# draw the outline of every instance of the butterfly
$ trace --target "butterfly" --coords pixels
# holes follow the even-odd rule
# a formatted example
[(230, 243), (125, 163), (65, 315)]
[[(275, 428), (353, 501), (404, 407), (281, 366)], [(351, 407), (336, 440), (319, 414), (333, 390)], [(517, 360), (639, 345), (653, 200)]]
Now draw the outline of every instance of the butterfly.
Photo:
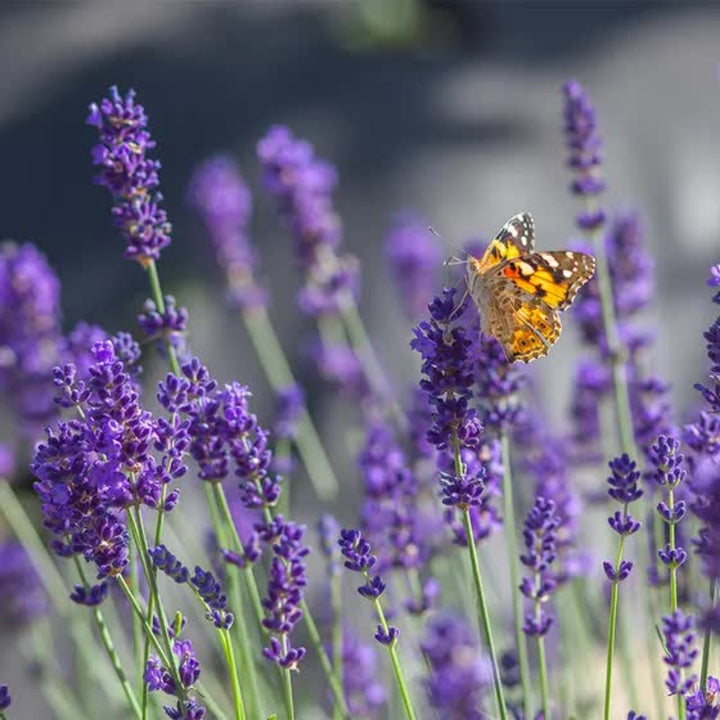
[(570, 306), (580, 288), (594, 276), (596, 260), (590, 255), (573, 251), (534, 252), (534, 222), (530, 213), (520, 213), (509, 220), (490, 242), (481, 259), (469, 257), (467, 263), (466, 285), (480, 313), (482, 333), (496, 338), (502, 346), (509, 361), (529, 362), (548, 353), (551, 346), (558, 340), (561, 330), (559, 312)]

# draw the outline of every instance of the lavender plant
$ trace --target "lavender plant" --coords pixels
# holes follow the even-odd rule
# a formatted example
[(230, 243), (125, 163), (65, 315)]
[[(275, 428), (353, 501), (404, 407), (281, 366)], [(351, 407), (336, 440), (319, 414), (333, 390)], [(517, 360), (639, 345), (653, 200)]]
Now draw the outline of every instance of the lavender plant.
[[(326, 386), (299, 385), (305, 368), (291, 366), (271, 321), (272, 284), (261, 278), (261, 253), (252, 244), (251, 168), (242, 172), (229, 156), (211, 158), (195, 172), (187, 191), (224, 278), (228, 303), (242, 321), (275, 398), (275, 421), (268, 423), (243, 376), (221, 383), (186, 337), (193, 312), (161, 287), (160, 258), (173, 251), (172, 228), (160, 190), (160, 164), (147, 113), (133, 92), (111, 92), (91, 108), (86, 122), (99, 134), (91, 156), (129, 258), (148, 275), (150, 298), (138, 311), (138, 337), (81, 323), (63, 333), (59, 279), (34, 245), (7, 243), (0, 248), (0, 385), (4, 411), (20, 431), (0, 442), (0, 582), (4, 594), (0, 625), (40, 672), (33, 677), (57, 718), (98, 717), (245, 720), (272, 718), (508, 718), (651, 717), (612, 708), (614, 649), (646, 640), (645, 625), (657, 623), (649, 657), (667, 670), (642, 688), (627, 672), (628, 702), (639, 709), (659, 695), (658, 715), (690, 720), (720, 717), (720, 690), (712, 648), (720, 617), (717, 605), (720, 331), (717, 319), (704, 335), (711, 373), (697, 388), (705, 405), (680, 432), (674, 428), (666, 384), (646, 367), (652, 345), (638, 314), (652, 302), (651, 263), (636, 214), (611, 217), (598, 203), (605, 190), (595, 109), (577, 82), (563, 89), (573, 192), (586, 203), (576, 220), (598, 256), (598, 278), (577, 301), (575, 319), (587, 355), (577, 367), (568, 433), (548, 425), (548, 410), (493, 337), (482, 335), (477, 312), (460, 287), (437, 289), (438, 251), (423, 222), (406, 215), (395, 220), (385, 246), (390, 281), (396, 286), (406, 320), (418, 323), (404, 334), (420, 361), (401, 383), (387, 377), (362, 320), (358, 262), (341, 251), (342, 223), (334, 198), (339, 172), (285, 126), (273, 126), (256, 146), (262, 187), (287, 232), (300, 273), (297, 306), (316, 331), (311, 363), (360, 409), (341, 429), (351, 440), (331, 449), (349, 470), (339, 483), (312, 415)], [(581, 472), (597, 480), (608, 463), (608, 497), (616, 504), (607, 517), (616, 543), (611, 561), (597, 561), (607, 550), (580, 486)], [(630, 576), (648, 598), (646, 618), (620, 622), (618, 594)], [(23, 717), (27, 687), (13, 684), (13, 705), (7, 685), (0, 685), (0, 718)], [(631, 571), (640, 546), (653, 549), (650, 575)], [(169, 370), (153, 389), (142, 372), (141, 359)], [(604, 432), (599, 406), (611, 402), (618, 436)], [(607, 637), (597, 621), (606, 607), (604, 589), (610, 594)], [(343, 588), (351, 581), (364, 603), (344, 597)], [(708, 284), (720, 287), (720, 266), (714, 266)], [(57, 663), (59, 648), (68, 648), (70, 661)], [(575, 689), (577, 666), (588, 672)], [(294, 451), (307, 473), (295, 471)]]

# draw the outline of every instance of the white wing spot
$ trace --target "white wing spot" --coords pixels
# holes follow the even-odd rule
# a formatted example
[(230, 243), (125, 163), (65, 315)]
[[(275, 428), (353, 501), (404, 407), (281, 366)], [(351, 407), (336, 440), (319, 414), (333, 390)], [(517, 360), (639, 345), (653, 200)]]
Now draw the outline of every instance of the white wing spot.
[(575, 257), (574, 256), (574, 253), (571, 251), (566, 251), (565, 253), (566, 257), (571, 258)]
[(550, 268), (557, 268), (559, 264), (551, 254), (548, 253), (544, 253), (540, 255)]
[(563, 277), (568, 278), (572, 277), (573, 273), (572, 271), (566, 269), (562, 271)]

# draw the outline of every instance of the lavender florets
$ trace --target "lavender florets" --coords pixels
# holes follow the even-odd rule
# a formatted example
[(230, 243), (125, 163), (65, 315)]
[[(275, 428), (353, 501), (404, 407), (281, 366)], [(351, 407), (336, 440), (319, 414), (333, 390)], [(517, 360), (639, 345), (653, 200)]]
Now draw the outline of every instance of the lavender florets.
[(92, 149), (93, 163), (101, 169), (95, 181), (109, 190), (115, 202), (112, 212), (116, 225), (121, 231), (127, 243), (125, 259), (135, 260), (144, 265), (159, 258), (161, 252), (171, 241), (171, 227), (164, 209), (162, 196), (158, 191), (160, 162), (147, 156), (157, 145), (147, 128), (148, 118), (142, 105), (135, 102), (135, 90), (129, 90), (123, 98), (114, 85), (100, 104), (91, 103), (86, 123), (98, 129), (100, 142)]

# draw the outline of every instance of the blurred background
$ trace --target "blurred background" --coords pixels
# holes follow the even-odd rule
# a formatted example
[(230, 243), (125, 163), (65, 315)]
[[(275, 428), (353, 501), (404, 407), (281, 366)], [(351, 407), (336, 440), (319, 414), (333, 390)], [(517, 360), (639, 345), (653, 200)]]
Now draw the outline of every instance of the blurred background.
[[(395, 213), (413, 209), (453, 245), (491, 235), (509, 216), (526, 209), (535, 215), (538, 248), (561, 249), (572, 239), (576, 203), (569, 193), (561, 113), (561, 84), (573, 76), (582, 82), (596, 104), (606, 148), (607, 208), (640, 210), (647, 226), (647, 242), (656, 262), (657, 292), (653, 312), (659, 335), (655, 361), (661, 375), (671, 381), (678, 414), (695, 400), (691, 385), (705, 367), (701, 333), (713, 316), (704, 279), (720, 248), (720, 10), (711, 3), (525, 2), (472, 2), (468, 0), (365, 0), (361, 2), (153, 2), (126, 0), (119, 2), (4, 3), (0, 8), (0, 230), (3, 237), (38, 244), (62, 279), (66, 327), (82, 319), (103, 324), (109, 330), (136, 329), (135, 317), (147, 294), (145, 277), (136, 264), (122, 260), (123, 241), (111, 224), (107, 191), (93, 186), (90, 153), (96, 133), (84, 124), (88, 102), (99, 101), (110, 85), (135, 89), (148, 114), (162, 164), (161, 185), (175, 233), (160, 263), (164, 287), (191, 309), (189, 343), (222, 380), (237, 379), (252, 386), (261, 409), (271, 398), (239, 322), (226, 307), (222, 285), (206, 235), (186, 205), (186, 183), (204, 157), (222, 150), (235, 156), (256, 195), (252, 232), (271, 297), (270, 313), (313, 406), (314, 373), (301, 355), (305, 332), (293, 301), (300, 279), (294, 269), (289, 238), (259, 188), (255, 144), (272, 123), (285, 123), (316, 146), (318, 154), (336, 165), (341, 179), (335, 202), (344, 224), (344, 249), (360, 258), (363, 270), (361, 309), (388, 375), (403, 387), (415, 383), (418, 360), (408, 346), (411, 335), (386, 272), (383, 245)], [(556, 420), (563, 421), (576, 340), (568, 330), (550, 359), (535, 364), (541, 394), (551, 395)], [(330, 400), (315, 408), (321, 429), (342, 410)], [(342, 444), (329, 450), (339, 469), (353, 467)], [(0, 658), (0, 679), (13, 682), (9, 661)]]

